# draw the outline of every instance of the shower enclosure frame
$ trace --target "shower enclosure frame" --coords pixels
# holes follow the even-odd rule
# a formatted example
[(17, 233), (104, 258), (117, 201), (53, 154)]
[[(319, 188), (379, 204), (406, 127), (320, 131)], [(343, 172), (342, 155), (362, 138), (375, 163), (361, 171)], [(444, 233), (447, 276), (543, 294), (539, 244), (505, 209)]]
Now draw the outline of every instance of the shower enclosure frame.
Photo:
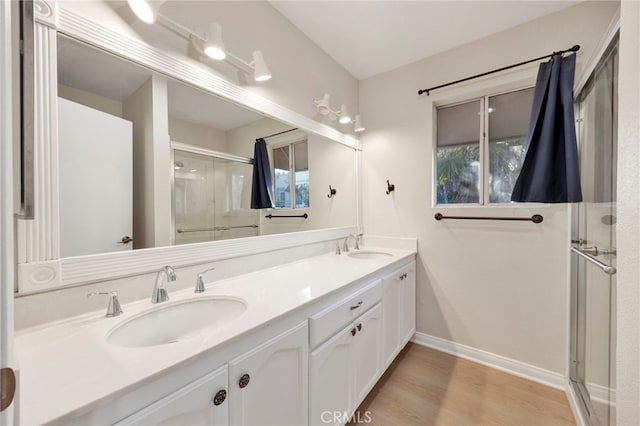
[[(597, 419), (591, 403), (593, 395), (589, 394), (585, 380), (587, 375), (585, 362), (586, 358), (588, 330), (587, 307), (587, 262), (570, 252), (570, 261), (569, 364), (568, 368), (570, 393), (575, 397), (575, 407), (578, 411), (578, 424), (603, 425)], [(619, 21), (614, 20), (597, 56), (594, 54), (592, 65), (575, 92), (576, 122), (579, 131), (582, 123), (581, 110), (582, 104), (596, 87), (595, 82), (598, 74), (612, 59), (619, 49)], [(571, 247), (577, 246), (583, 247), (581, 227), (586, 231), (586, 225), (581, 223), (581, 209), (586, 209), (586, 204), (570, 206), (570, 219)], [(609, 333), (615, 333), (615, 311), (611, 312), (612, 297), (615, 304), (615, 268), (608, 271), (604, 267), (600, 273), (608, 274), (609, 294)], [(609, 397), (615, 396), (615, 389), (612, 385), (611, 370), (612, 362), (615, 366), (615, 336), (610, 334), (608, 351)], [(615, 400), (609, 399), (606, 425), (615, 417)], [(612, 149), (612, 181), (615, 186), (616, 168), (615, 158), (616, 152)], [(615, 191), (609, 203), (615, 205)], [(579, 148), (582, 157), (584, 148), (581, 141)], [(615, 108), (615, 95), (611, 105)], [(612, 138), (611, 146), (615, 148), (615, 142)], [(617, 122), (612, 122), (613, 130)], [(611, 88), (615, 87), (612, 79)], [(613, 247), (615, 242), (611, 241)]]

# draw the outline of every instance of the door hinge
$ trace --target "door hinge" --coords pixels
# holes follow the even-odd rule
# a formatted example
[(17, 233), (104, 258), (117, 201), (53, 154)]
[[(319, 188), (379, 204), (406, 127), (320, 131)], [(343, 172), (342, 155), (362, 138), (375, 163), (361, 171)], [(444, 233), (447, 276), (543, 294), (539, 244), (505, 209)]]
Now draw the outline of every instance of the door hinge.
[(0, 371), (0, 413), (6, 409), (10, 406), (13, 401), (15, 395), (16, 387), (16, 378), (14, 370), (10, 368), (2, 368)]

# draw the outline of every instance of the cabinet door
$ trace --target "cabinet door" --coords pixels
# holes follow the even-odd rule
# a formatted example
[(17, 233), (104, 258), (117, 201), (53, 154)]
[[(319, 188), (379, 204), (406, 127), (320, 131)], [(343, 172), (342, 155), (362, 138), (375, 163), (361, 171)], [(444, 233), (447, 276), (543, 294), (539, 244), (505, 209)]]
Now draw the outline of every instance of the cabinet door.
[(157, 426), (161, 425), (220, 426), (228, 425), (228, 408), (229, 404), (227, 394), (228, 372), (226, 365), (172, 394), (162, 399), (133, 415), (117, 423), (116, 426), (133, 425)]
[(353, 399), (354, 385), (353, 381), (354, 371), (351, 356), (352, 345), (355, 339), (356, 329), (354, 323), (350, 325), (338, 333), (328, 341), (311, 353), (310, 357), (309, 374), (310, 379), (309, 388), (310, 405), (309, 410), (309, 424), (314, 426), (318, 425), (341, 425), (348, 421), (345, 417), (349, 416), (355, 407)]
[(390, 364), (398, 353), (401, 347), (401, 335), (400, 333), (402, 320), (400, 313), (400, 300), (401, 282), (400, 277), (402, 277), (404, 271), (400, 270), (395, 272), (386, 278), (383, 283), (383, 356), (383, 364), (385, 368)]
[(416, 298), (415, 294), (416, 290), (416, 274), (415, 261), (411, 265), (406, 267), (404, 271), (403, 278), (400, 283), (400, 290), (399, 294), (400, 304), (400, 346), (401, 348), (414, 336), (416, 329)]
[(273, 339), (229, 363), (230, 397), (230, 421), (234, 426), (251, 425), (308, 425), (308, 323), (304, 323)]
[(354, 380), (355, 391), (354, 396), (356, 399), (354, 409), (360, 404), (374, 385), (382, 372), (382, 308), (380, 303), (354, 321), (357, 330), (352, 349), (353, 356)]

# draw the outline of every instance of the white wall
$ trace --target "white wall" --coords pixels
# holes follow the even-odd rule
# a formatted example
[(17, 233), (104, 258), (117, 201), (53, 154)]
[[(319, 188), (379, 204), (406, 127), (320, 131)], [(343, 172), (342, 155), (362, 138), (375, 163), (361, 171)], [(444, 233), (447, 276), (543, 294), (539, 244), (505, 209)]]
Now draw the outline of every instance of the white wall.
[(133, 123), (133, 201), (133, 210), (134, 248), (159, 247), (169, 245), (171, 240), (171, 181), (170, 146), (168, 124), (168, 116), (166, 80), (154, 76), (123, 102), (123, 117)]
[(616, 371), (617, 393), (617, 425), (640, 425), (640, 258), (640, 174), (638, 166), (640, 160), (640, 84), (638, 79), (640, 75), (640, 2), (624, 0), (621, 5), (621, 22), (620, 43), (618, 157), (617, 206), (618, 210), (617, 229), (618, 268), (617, 279), (617, 360)]
[(168, 128), (171, 141), (183, 143), (212, 150), (226, 152), (226, 139), (225, 132), (214, 128), (191, 122), (169, 117)]
[(122, 102), (114, 100), (86, 91), (72, 87), (58, 84), (58, 96), (74, 102), (79, 103), (97, 110), (122, 118), (123, 114), (123, 106)]
[[(408, 237), (417, 236), (419, 243), (417, 301), (417, 330), (421, 332), (510, 358), (565, 375), (567, 355), (568, 210), (566, 206), (467, 208), (434, 208), (432, 187), (433, 113), (434, 104), (461, 100), (491, 91), (507, 90), (534, 84), (537, 64), (435, 92), (430, 97), (417, 95), (417, 90), (465, 77), (580, 44), (576, 74), (577, 81), (617, 8), (616, 2), (588, 2), (360, 82), (360, 112), (367, 122), (367, 131), (362, 138), (363, 154), (364, 230), (366, 234)], [(432, 216), (438, 211), (450, 214), (524, 216), (539, 213), (544, 215), (544, 224), (487, 222), (435, 221)], [(390, 195), (385, 194), (386, 178), (396, 185), (396, 191)]]
[[(223, 62), (207, 61), (205, 67), (224, 78), (241, 85), (281, 105), (347, 132), (353, 130), (353, 126), (343, 126), (318, 115), (312, 100), (321, 98), (325, 92), (330, 93), (335, 108), (345, 103), (353, 115), (357, 112), (358, 98), (358, 81), (269, 4), (262, 1), (192, 1), (169, 2), (162, 6), (161, 12), (180, 23), (196, 30), (203, 30), (214, 20), (222, 24), (225, 47), (234, 54), (250, 62), (253, 50), (262, 50), (273, 76), (272, 80), (262, 83), (256, 83), (251, 76), (239, 74), (236, 69)], [(66, 8), (111, 28), (125, 35), (141, 39), (153, 45), (184, 56), (188, 54), (188, 43), (158, 25), (149, 26), (136, 19), (125, 2), (115, 2), (62, 0), (61, 4)]]

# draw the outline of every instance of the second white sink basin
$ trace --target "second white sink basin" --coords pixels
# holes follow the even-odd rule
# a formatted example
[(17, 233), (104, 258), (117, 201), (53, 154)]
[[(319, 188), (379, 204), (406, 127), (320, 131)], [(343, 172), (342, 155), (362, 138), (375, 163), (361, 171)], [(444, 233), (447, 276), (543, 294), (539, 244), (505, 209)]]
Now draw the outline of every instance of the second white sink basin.
[(349, 253), (348, 256), (353, 258), (360, 259), (378, 259), (392, 256), (392, 254), (384, 252), (370, 251), (355, 251)]
[(110, 344), (121, 347), (146, 347), (174, 343), (188, 339), (219, 328), (236, 318), (246, 311), (248, 305), (242, 300), (233, 298), (215, 297), (200, 298), (174, 303), (169, 302), (163, 306), (147, 311), (120, 324), (109, 331), (106, 338)]

